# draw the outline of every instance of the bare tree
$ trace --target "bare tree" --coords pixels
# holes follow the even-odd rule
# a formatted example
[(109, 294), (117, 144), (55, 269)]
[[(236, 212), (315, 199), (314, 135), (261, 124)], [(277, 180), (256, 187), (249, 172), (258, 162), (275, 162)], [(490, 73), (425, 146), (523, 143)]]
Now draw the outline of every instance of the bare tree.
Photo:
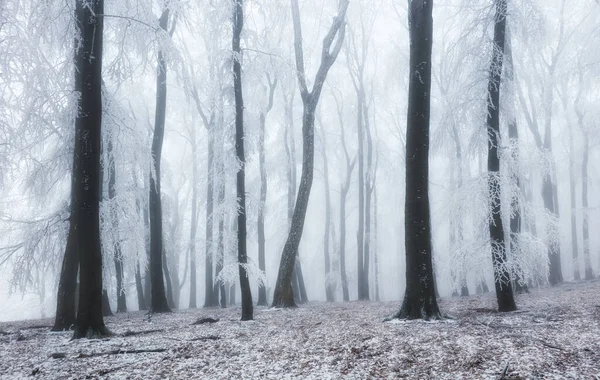
[(432, 259), (431, 226), (428, 180), (429, 168), (429, 140), (430, 106), (433, 25), (432, 12), (434, 3), (430, 0), (411, 0), (409, 4), (410, 72), (406, 141), (406, 179), (405, 224), (406, 274), (406, 289), (401, 309), (391, 318), (420, 319), (438, 319), (442, 318), (437, 302), (435, 292), (435, 282)]
[[(345, 28), (345, 16), (349, 4), (348, 0), (341, 0), (338, 12), (323, 42), (321, 63), (314, 81), (313, 89), (309, 91), (306, 80), (304, 65), (304, 56), (302, 44), (302, 35), (299, 6), (297, 0), (292, 0), (292, 16), (294, 27), (294, 43), (296, 59), (297, 74), (301, 97), (304, 105), (303, 116), (303, 160), (301, 180), (290, 229), (282, 254), (273, 300), (273, 307), (291, 307), (295, 306), (294, 298), (291, 283), (293, 269), (295, 265), (297, 252), (302, 234), (313, 178), (314, 154), (314, 130), (315, 112), (327, 74), (339, 54), (343, 43)], [(335, 46), (331, 47), (335, 40)]]
[(246, 209), (245, 176), (244, 133), (244, 123), (243, 118), (244, 106), (243, 101), (241, 63), (242, 54), (240, 46), (240, 37), (243, 27), (244, 20), (243, 7), (243, 0), (235, 0), (233, 12), (233, 34), (232, 41), (235, 108), (235, 118), (236, 134), (235, 143), (236, 151), (239, 167), (237, 174), (237, 196), (239, 201), (237, 235), (238, 239), (238, 259), (240, 283), (242, 303), (242, 320), (253, 320), (253, 310), (252, 297), (247, 270), (246, 227)]

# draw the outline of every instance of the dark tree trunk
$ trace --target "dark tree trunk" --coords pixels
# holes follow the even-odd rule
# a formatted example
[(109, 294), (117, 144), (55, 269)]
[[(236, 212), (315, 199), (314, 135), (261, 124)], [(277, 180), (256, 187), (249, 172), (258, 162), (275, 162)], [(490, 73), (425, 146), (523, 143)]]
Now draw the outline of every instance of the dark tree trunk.
[(300, 295), (300, 303), (306, 303), (308, 302), (307, 293), (304, 280), (301, 263), (299, 257), (299, 252), (297, 252), (296, 259), (296, 264), (295, 262), (299, 289)]
[[(265, 111), (260, 113), (259, 145), (258, 143), (260, 174), (260, 202), (257, 225), (258, 235), (258, 254), (259, 268), (266, 276), (265, 247), (265, 229), (264, 210), (266, 202), (267, 190), (267, 176), (265, 160), (265, 134), (266, 118), (273, 106), (274, 94), (277, 82), (276, 78), (272, 83), (268, 73), (267, 77), (269, 84), (269, 98), (267, 107)], [(267, 297), (265, 283), (259, 284), (258, 301), (258, 305), (263, 306), (267, 306)]]
[(113, 315), (110, 304), (109, 295), (108, 297), (108, 293), (105, 288), (102, 292), (102, 314), (104, 317), (111, 316)]
[[(166, 112), (167, 84), (167, 67), (163, 53), (160, 49), (158, 55), (156, 106), (155, 119), (155, 127), (151, 151), (153, 159), (153, 170), (150, 174), (149, 207), (150, 235), (150, 264), (151, 286), (151, 300), (150, 309), (152, 313), (171, 312), (167, 299), (163, 277), (163, 255), (164, 257), (161, 193), (161, 158), (164, 135)], [(169, 10), (167, 7), (163, 12), (159, 20), (160, 27), (166, 32), (169, 18)]]
[[(304, 223), (313, 180), (314, 150), (314, 132), (315, 110), (319, 100), (322, 88), (328, 72), (337, 57), (342, 46), (345, 29), (345, 16), (348, 6), (348, 0), (343, 0), (339, 6), (339, 12), (323, 41), (321, 64), (316, 75), (312, 91), (308, 90), (305, 76), (301, 26), (298, 0), (292, 0), (292, 16), (294, 28), (297, 75), (303, 104), (303, 124), (302, 128), (303, 142), (303, 155), (301, 179), (289, 233), (282, 254), (274, 293), (273, 302), (274, 307), (295, 307), (291, 283), (292, 273), (295, 266), (300, 240), (302, 236)], [(335, 38), (336, 42), (332, 50), (330, 50)]]
[(491, 215), (489, 225), (494, 270), (495, 286), (499, 311), (504, 312), (516, 310), (510, 272), (506, 266), (507, 258), (504, 236), (504, 231), (501, 210), (501, 193), (499, 147), (500, 141), (500, 87), (504, 54), (506, 22), (506, 0), (496, 0), (496, 10), (494, 28), (494, 41), (492, 59), (489, 73), (487, 115), (488, 149), (488, 180), (490, 209)]
[(438, 319), (442, 317), (439, 310), (435, 294), (435, 281), (432, 260), (431, 227), (428, 183), (429, 163), (429, 135), (432, 45), (433, 23), (432, 16), (433, 2), (425, 0), (412, 0), (409, 4), (410, 66), (410, 74), (406, 142), (406, 178), (405, 223), (406, 281), (406, 289), (402, 306), (394, 318), (419, 319)]
[(365, 188), (364, 171), (364, 147), (363, 114), (364, 92), (360, 88), (358, 92), (357, 109), (357, 125), (358, 147), (358, 218), (357, 241), (357, 278), (358, 300), (365, 300), (364, 289), (364, 252), (365, 202), (365, 197), (364, 192)]
[(218, 300), (214, 293), (213, 264), (213, 226), (214, 192), (214, 134), (213, 127), (211, 124), (208, 131), (208, 165), (207, 188), (206, 211), (206, 226), (205, 231), (206, 235), (205, 246), (205, 298), (204, 307), (211, 307), (218, 306)]
[(243, 0), (235, 0), (233, 15), (233, 29), (232, 48), (234, 56), (233, 61), (234, 88), (235, 102), (235, 115), (236, 137), (235, 141), (236, 155), (240, 166), (237, 173), (237, 196), (239, 201), (238, 210), (238, 226), (237, 230), (238, 250), (238, 262), (241, 294), (242, 308), (241, 321), (253, 320), (253, 307), (251, 290), (247, 271), (246, 267), (247, 263), (247, 254), (246, 239), (247, 235), (246, 226), (246, 207), (245, 174), (244, 131), (244, 125), (243, 114), (244, 110), (242, 85), (240, 36), (243, 28), (244, 19), (243, 8)]
[[(76, 314), (76, 295), (77, 277), (79, 264), (76, 243), (76, 232), (75, 227), (77, 223), (73, 219), (75, 215), (72, 211), (69, 221), (70, 225), (65, 252), (62, 264), (57, 296), (57, 307), (54, 325), (51, 331), (62, 331), (69, 330), (75, 324)], [(72, 181), (72, 188), (77, 185)], [(73, 198), (70, 203), (74, 205)]]
[(141, 310), (147, 310), (147, 308), (144, 297), (144, 293), (142, 280), (140, 270), (139, 262), (136, 262), (135, 278), (137, 295), (138, 303), (138, 309)]
[(167, 255), (163, 248), (162, 260), (162, 264), (164, 275), (164, 279), (166, 286), (166, 294), (168, 306), (172, 309), (176, 308), (173, 289), (173, 282), (172, 282), (169, 268), (167, 260)]
[(233, 284), (229, 286), (229, 305), (232, 306), (236, 305), (236, 288)]
[[(111, 207), (113, 229), (117, 231), (113, 237), (115, 246), (114, 247), (114, 261), (117, 285), (117, 313), (123, 312), (127, 312), (126, 296), (124, 286), (124, 282), (123, 259), (118, 228), (118, 216), (114, 207)], [(107, 140), (108, 179), (108, 197), (112, 202), (116, 196), (116, 171), (113, 150), (113, 138), (112, 134)]]
[(144, 270), (144, 291), (143, 291), (146, 309), (151, 307), (151, 286), (150, 261), (150, 234), (149, 211), (149, 204), (145, 203), (143, 210), (143, 214), (146, 236), (145, 243), (146, 257), (147, 261)]
[(75, 61), (75, 90), (80, 93), (79, 110), (75, 124), (75, 139), (72, 187), (72, 207), (73, 219), (76, 223), (75, 232), (75, 245), (80, 268), (80, 289), (78, 307), (73, 338), (104, 336), (110, 334), (103, 321), (102, 310), (102, 256), (100, 236), (100, 206), (102, 182), (100, 172), (101, 153), (102, 97), (101, 83), (103, 36), (103, 19), (94, 15), (104, 14), (104, 1), (94, 0), (85, 6), (81, 1), (76, 1), (75, 22), (82, 38), (76, 44)]

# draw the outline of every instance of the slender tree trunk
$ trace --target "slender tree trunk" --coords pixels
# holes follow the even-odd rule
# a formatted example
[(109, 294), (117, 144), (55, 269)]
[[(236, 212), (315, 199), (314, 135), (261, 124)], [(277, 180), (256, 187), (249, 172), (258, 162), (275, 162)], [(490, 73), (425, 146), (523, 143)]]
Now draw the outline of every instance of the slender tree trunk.
[[(581, 278), (579, 264), (578, 246), (577, 225), (577, 217), (576, 186), (574, 154), (573, 128), (570, 122), (568, 122), (569, 136), (569, 175), (571, 219), (571, 244), (574, 280), (578, 282)], [(563, 100), (563, 104), (566, 113), (568, 110), (568, 101), (566, 97)]]
[[(153, 170), (150, 174), (149, 209), (150, 233), (150, 264), (151, 286), (151, 304), (150, 309), (152, 313), (171, 312), (167, 299), (163, 277), (163, 263), (164, 259), (161, 190), (161, 158), (164, 135), (166, 112), (167, 84), (167, 67), (163, 53), (160, 49), (158, 55), (156, 104), (155, 121), (155, 127), (151, 152), (153, 159)], [(169, 18), (169, 10), (167, 7), (163, 12), (159, 20), (160, 27), (166, 32)]]
[(166, 294), (168, 306), (172, 309), (176, 308), (173, 289), (173, 281), (171, 280), (171, 276), (167, 259), (167, 254), (163, 247), (162, 264), (164, 275), (164, 279), (166, 286)]
[(198, 197), (197, 174), (198, 172), (196, 140), (195, 130), (193, 128), (192, 133), (192, 194), (190, 238), (189, 244), (190, 262), (190, 291), (189, 308), (194, 310), (197, 306), (197, 287), (196, 278), (197, 274), (196, 265), (196, 235), (198, 223), (198, 210), (197, 212)]
[[(217, 277), (220, 275), (224, 264), (224, 216), (223, 212), (219, 212), (218, 236), (217, 255), (216, 272)], [(218, 199), (219, 209), (221, 210), (224, 202), (225, 192), (223, 173), (224, 173), (223, 166), (223, 152), (221, 147), (221, 150), (218, 163), (219, 167), (219, 172), (221, 177), (218, 182)], [(220, 308), (227, 308), (227, 293), (224, 281), (215, 282), (215, 294), (220, 293)]]
[(139, 261), (136, 261), (135, 278), (137, 295), (138, 303), (138, 308), (140, 311), (143, 310), (147, 310), (146, 303), (145, 304), (143, 285), (140, 270)]
[(374, 185), (373, 189), (374, 193), (373, 197), (374, 203), (373, 211), (374, 219), (373, 230), (374, 228), (373, 239), (374, 244), (373, 248), (374, 266), (375, 294), (375, 299), (378, 303), (380, 301), (379, 284), (379, 269), (378, 246), (378, 212), (377, 191)]
[[(266, 118), (273, 106), (274, 93), (277, 82), (276, 78), (272, 83), (268, 73), (267, 78), (269, 82), (269, 99), (267, 107), (265, 111), (260, 113), (259, 145), (258, 143), (260, 174), (260, 203), (257, 226), (258, 234), (258, 246), (259, 268), (266, 276), (265, 247), (265, 223), (264, 216), (267, 192), (267, 176), (265, 158), (265, 134)], [(259, 284), (258, 305), (267, 306), (266, 283)]]
[(204, 307), (211, 307), (218, 306), (218, 301), (214, 293), (213, 266), (213, 224), (214, 184), (214, 127), (211, 125), (208, 132), (209, 136), (208, 141), (208, 171), (206, 209), (206, 224), (205, 257), (205, 300)]
[[(328, 72), (337, 57), (342, 46), (345, 29), (345, 17), (348, 6), (348, 0), (344, 0), (340, 2), (338, 14), (334, 20), (323, 42), (322, 56), (321, 63), (314, 82), (313, 89), (309, 91), (306, 82), (302, 42), (302, 35), (298, 0), (292, 0), (292, 16), (294, 27), (294, 38), (297, 74), (303, 105), (303, 159), (301, 179), (289, 233), (282, 253), (273, 300), (273, 307), (291, 307), (295, 306), (291, 283), (292, 273), (295, 266), (299, 245), (303, 230), (313, 179), (314, 151), (314, 133), (315, 111)], [(333, 50), (329, 50), (335, 39)], [(298, 275), (301, 280), (301, 271)]]
[[(118, 216), (111, 202), (111, 209), (113, 228), (116, 232), (114, 238), (114, 261), (117, 284), (117, 313), (123, 312), (127, 312), (126, 296), (124, 286), (124, 281), (123, 260), (119, 234), (118, 229)], [(113, 150), (113, 137), (112, 135), (107, 138), (108, 179), (108, 196), (109, 200), (114, 201), (116, 194), (116, 171)]]
[(365, 217), (364, 224), (364, 250), (363, 273), (363, 289), (362, 291), (364, 300), (370, 300), (369, 280), (370, 262), (371, 225), (371, 196), (372, 198), (374, 176), (373, 169), (373, 162), (372, 157), (373, 155), (372, 138), (370, 130), (369, 115), (365, 100), (363, 105), (364, 109), (363, 115), (364, 119), (364, 129), (366, 133), (367, 141), (367, 162), (366, 173), (364, 181), (365, 189), (365, 206), (364, 213)]
[(326, 137), (324, 132), (322, 132), (322, 151), (324, 167), (325, 197), (325, 217), (324, 240), (325, 282), (325, 288), (326, 300), (329, 302), (334, 302), (334, 294), (331, 285), (331, 279), (330, 244), (331, 210), (329, 175), (327, 155), (326, 147), (327, 147)]
[(406, 287), (403, 304), (394, 318), (419, 319), (437, 319), (441, 318), (435, 294), (435, 282), (432, 259), (431, 226), (428, 183), (429, 163), (429, 139), (431, 72), (433, 25), (432, 14), (433, 4), (432, 0), (412, 0), (409, 4), (410, 66), (408, 107), (406, 141), (406, 179), (405, 224), (406, 278)]
[(240, 284), (242, 303), (242, 313), (241, 320), (253, 320), (253, 310), (252, 297), (246, 265), (247, 261), (246, 236), (246, 207), (245, 174), (244, 131), (243, 113), (244, 111), (241, 70), (241, 58), (242, 52), (240, 46), (240, 37), (244, 23), (243, 6), (242, 0), (235, 0), (233, 19), (233, 29), (232, 48), (234, 56), (233, 61), (234, 88), (236, 117), (235, 121), (236, 129), (236, 138), (235, 142), (236, 150), (236, 155), (240, 166), (237, 173), (237, 196), (239, 201), (238, 212), (238, 257)]
[(500, 141), (500, 87), (504, 54), (506, 22), (506, 0), (496, 0), (496, 11), (494, 27), (494, 45), (489, 77), (488, 89), (487, 120), (488, 142), (488, 175), (489, 197), (491, 217), (489, 223), (489, 228), (492, 247), (492, 255), (495, 277), (495, 285), (499, 311), (503, 312), (516, 310), (510, 272), (506, 266), (507, 257), (504, 239), (504, 230), (501, 211), (501, 193), (499, 147)]
[(72, 220), (77, 223), (74, 229), (76, 237), (74, 242), (80, 267), (80, 287), (78, 307), (73, 338), (104, 336), (110, 334), (103, 321), (102, 310), (102, 256), (100, 236), (101, 163), (102, 90), (103, 19), (95, 15), (104, 13), (104, 1), (94, 0), (85, 6), (81, 1), (76, 1), (75, 22), (82, 38), (76, 46), (75, 57), (75, 91), (80, 92), (79, 109), (75, 123), (75, 139), (72, 187), (72, 212), (74, 216)]
[[(76, 245), (76, 233), (75, 226), (78, 224), (74, 221), (75, 213), (71, 209), (71, 215), (69, 219), (70, 226), (64, 255), (61, 270), (57, 296), (57, 307), (54, 325), (51, 331), (61, 331), (68, 330), (75, 324), (76, 314), (76, 295), (77, 277), (79, 264)], [(76, 186), (73, 176), (72, 183), (72, 187)], [(70, 204), (74, 206), (73, 196)]]
[(364, 231), (365, 219), (364, 215), (365, 211), (365, 200), (364, 191), (365, 187), (364, 174), (364, 149), (363, 112), (364, 109), (362, 105), (364, 96), (362, 90), (358, 90), (357, 111), (357, 126), (358, 148), (358, 205), (359, 203), (357, 238), (357, 277), (358, 299), (365, 300), (364, 291)]

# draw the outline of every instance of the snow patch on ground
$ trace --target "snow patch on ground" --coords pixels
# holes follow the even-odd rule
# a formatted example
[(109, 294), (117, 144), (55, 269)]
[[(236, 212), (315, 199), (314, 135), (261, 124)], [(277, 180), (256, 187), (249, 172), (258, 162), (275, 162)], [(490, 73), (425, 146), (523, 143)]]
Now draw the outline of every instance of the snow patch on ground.
[[(274, 311), (268, 308), (255, 308), (255, 322), (239, 322), (240, 308), (188, 310), (154, 315), (150, 321), (140, 312), (127, 313), (105, 319), (108, 327), (117, 335), (108, 339), (70, 341), (71, 332), (53, 333), (38, 325), (51, 326), (51, 320), (0, 323), (0, 380), (32, 376), (55, 379), (97, 377), (119, 379), (205, 378), (216, 379), (245, 378), (290, 378), (313, 379), (366, 378), (497, 379), (506, 368), (506, 379), (600, 379), (600, 281), (592, 281), (536, 290), (517, 298), (519, 310), (511, 313), (496, 313), (494, 294), (441, 300), (440, 309), (456, 318), (437, 322), (407, 321), (382, 322), (399, 309), (399, 303), (354, 302), (339, 304), (313, 303), (295, 309)], [(193, 326), (193, 322), (202, 317), (220, 318), (218, 322)], [(113, 354), (132, 350), (165, 350), (161, 352)], [(139, 331), (162, 330), (139, 335), (121, 336), (128, 331)]]

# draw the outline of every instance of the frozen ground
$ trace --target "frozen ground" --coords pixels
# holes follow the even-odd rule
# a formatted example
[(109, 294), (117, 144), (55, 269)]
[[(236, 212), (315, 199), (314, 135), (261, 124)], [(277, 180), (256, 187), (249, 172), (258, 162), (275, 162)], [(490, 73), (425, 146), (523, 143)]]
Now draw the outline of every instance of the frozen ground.
[[(506, 314), (495, 313), (493, 294), (441, 300), (442, 310), (456, 318), (440, 322), (381, 322), (399, 308), (397, 303), (354, 302), (343, 304), (312, 303), (295, 310), (256, 309), (254, 322), (238, 322), (239, 309), (204, 309), (153, 316), (150, 321), (141, 313), (135, 312), (106, 319), (107, 325), (116, 335), (110, 339), (70, 341), (71, 333), (52, 333), (38, 325), (51, 325), (51, 320), (0, 323), (0, 379), (9, 379), (29, 377), (60, 379), (75, 378), (172, 379), (291, 378), (314, 379), (343, 378), (472, 379), (600, 379), (600, 281), (594, 281), (538, 290), (518, 298), (519, 311)], [(198, 325), (191, 324), (202, 317), (220, 318), (220, 322)], [(126, 331), (137, 331), (160, 330), (139, 335), (123, 336)], [(155, 350), (160, 352), (122, 353), (131, 350)]]

